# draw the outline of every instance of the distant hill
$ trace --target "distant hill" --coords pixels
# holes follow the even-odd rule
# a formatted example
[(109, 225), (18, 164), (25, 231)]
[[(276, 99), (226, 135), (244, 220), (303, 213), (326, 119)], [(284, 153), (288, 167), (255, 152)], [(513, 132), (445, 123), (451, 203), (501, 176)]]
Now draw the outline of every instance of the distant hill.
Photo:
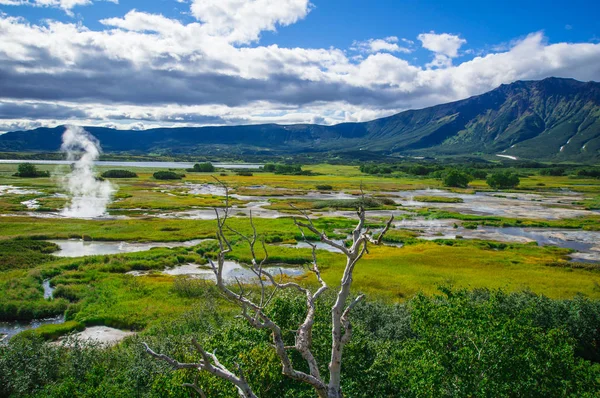
[[(409, 110), (393, 116), (362, 123), (346, 123), (330, 126), (304, 124), (294, 125), (278, 125), (274, 124), (191, 128), (161, 128), (142, 131), (127, 131), (95, 127), (85, 128), (99, 139), (105, 152), (192, 154), (216, 154), (220, 151), (254, 154), (281, 154), (292, 153), (360, 150), (391, 155), (436, 156), (445, 155), (501, 154), (536, 160), (557, 161), (600, 162), (600, 83), (558, 78), (548, 78), (540, 81), (520, 81), (499, 87), (487, 93), (459, 101), (418, 110)], [(14, 132), (0, 136), (0, 151), (58, 151), (64, 126)]]

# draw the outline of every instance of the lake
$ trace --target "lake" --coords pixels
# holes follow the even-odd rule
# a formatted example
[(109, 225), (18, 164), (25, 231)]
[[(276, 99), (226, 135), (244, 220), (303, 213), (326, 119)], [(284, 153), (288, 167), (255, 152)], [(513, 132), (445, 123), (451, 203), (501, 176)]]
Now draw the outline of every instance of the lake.
[[(185, 169), (194, 167), (194, 163), (181, 162), (139, 161), (133, 161), (129, 162), (125, 161), (95, 161), (96, 166), (123, 167), (157, 168)], [(61, 160), (22, 160), (0, 159), (0, 164), (14, 164), (27, 163), (51, 165), (68, 165), (74, 162), (73, 161)], [(262, 164), (228, 163), (213, 163), (214, 166), (218, 168), (233, 169), (258, 169), (263, 166)]]

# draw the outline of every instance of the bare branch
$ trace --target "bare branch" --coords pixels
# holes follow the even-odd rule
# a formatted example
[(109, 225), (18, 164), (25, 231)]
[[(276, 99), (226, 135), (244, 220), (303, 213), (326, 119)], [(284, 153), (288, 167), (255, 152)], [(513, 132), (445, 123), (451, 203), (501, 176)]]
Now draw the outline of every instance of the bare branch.
[(159, 354), (155, 352), (144, 342), (143, 344), (147, 353), (156, 358), (166, 362), (172, 367), (176, 370), (181, 369), (192, 369), (196, 368), (196, 369), (201, 367), (201, 363), (182, 363), (175, 360), (163, 354)]

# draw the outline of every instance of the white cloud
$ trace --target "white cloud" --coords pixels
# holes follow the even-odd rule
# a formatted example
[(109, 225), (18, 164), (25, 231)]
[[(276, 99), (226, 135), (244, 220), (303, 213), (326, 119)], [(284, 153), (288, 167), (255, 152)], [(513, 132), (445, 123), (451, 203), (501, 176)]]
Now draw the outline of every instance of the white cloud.
[(468, 41), (465, 40), (456, 35), (445, 33), (437, 34), (433, 31), (429, 33), (418, 34), (418, 38), (422, 43), (423, 47), (435, 53), (451, 58), (457, 57), (459, 48)]
[(394, 36), (390, 36), (383, 39), (371, 39), (364, 41), (354, 41), (351, 50), (358, 51), (364, 53), (392, 52), (398, 52), (409, 53), (412, 51), (406, 47), (402, 47), (398, 45), (398, 38)]
[[(47, 7), (58, 8), (62, 9), (69, 15), (73, 16), (72, 9), (78, 6), (84, 6), (92, 4), (92, 2), (98, 0), (0, 0), (0, 5), (19, 6)], [(118, 0), (102, 0), (117, 4), (118, 4)]]
[[(433, 33), (418, 36), (420, 41), (433, 52), (438, 68), (424, 67), (402, 59), (380, 47), (379, 51), (367, 52), (360, 58), (350, 57), (339, 48), (284, 48), (276, 45), (242, 44), (256, 40), (262, 31), (291, 23), (305, 16), (311, 8), (308, 2), (281, 2), (279, 11), (265, 7), (265, 2), (261, 8), (253, 2), (240, 14), (227, 8), (221, 9), (228, 15), (220, 17), (213, 8), (196, 22), (186, 24), (164, 16), (132, 10), (123, 17), (102, 20), (104, 30), (92, 30), (80, 24), (51, 21), (41, 25), (31, 24), (23, 19), (0, 15), (0, 124), (6, 127), (42, 122), (45, 126), (75, 120), (80, 124), (99, 125), (115, 124), (124, 127), (141, 123), (144, 127), (209, 125), (272, 122), (282, 123), (315, 122), (330, 124), (345, 121), (362, 121), (392, 114), (405, 109), (425, 107), (478, 94), (518, 79), (538, 79), (550, 76), (571, 77), (581, 80), (600, 80), (600, 43), (566, 43), (548, 44), (542, 33), (535, 33), (510, 44), (507, 49), (452, 65), (451, 61), (465, 41), (456, 35), (451, 41)], [(230, 7), (237, 2), (227, 0), (220, 3), (207, 1), (214, 6)], [(395, 38), (382, 39), (388, 45), (409, 42)], [(242, 15), (251, 15), (256, 14), (240, 25), (235, 25)], [(224, 20), (222, 29), (214, 29), (220, 20)]]
[(191, 9), (192, 15), (202, 22), (208, 34), (212, 36), (226, 37), (229, 42), (236, 43), (246, 43), (257, 40), (261, 31), (275, 31), (277, 25), (286, 26), (294, 23), (303, 18), (309, 13), (311, 6), (309, 0), (192, 0)]

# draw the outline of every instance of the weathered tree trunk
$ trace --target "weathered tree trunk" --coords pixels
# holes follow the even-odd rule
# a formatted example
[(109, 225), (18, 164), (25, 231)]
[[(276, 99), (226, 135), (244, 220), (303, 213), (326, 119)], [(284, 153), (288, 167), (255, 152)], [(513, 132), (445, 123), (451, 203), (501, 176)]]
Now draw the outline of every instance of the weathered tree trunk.
[[(282, 365), (282, 373), (295, 380), (311, 385), (320, 398), (343, 398), (341, 386), (341, 373), (343, 349), (351, 337), (352, 332), (349, 317), (351, 310), (364, 296), (360, 295), (347, 305), (351, 290), (353, 270), (356, 264), (367, 251), (367, 243), (378, 245), (390, 227), (394, 217), (390, 218), (382, 232), (375, 239), (365, 226), (365, 212), (362, 208), (358, 211), (359, 221), (352, 234), (352, 246), (348, 248), (328, 238), (326, 234), (317, 230), (306, 213), (300, 211), (308, 223), (295, 222), (305, 240), (312, 248), (312, 270), (321, 286), (314, 292), (293, 282), (280, 283), (276, 281), (272, 274), (264, 270), (263, 265), (268, 261), (268, 254), (265, 243), (261, 242), (265, 257), (259, 262), (255, 252), (255, 246), (258, 236), (250, 213), (250, 222), (254, 233), (250, 238), (226, 225), (229, 209), (228, 187), (223, 184), (226, 192), (226, 203), (222, 217), (215, 208), (217, 219), (217, 237), (220, 248), (216, 263), (209, 261), (216, 278), (216, 284), (220, 291), (231, 301), (239, 305), (243, 316), (255, 329), (269, 329), (272, 333), (274, 349)], [(339, 250), (346, 256), (347, 260), (336, 302), (331, 309), (332, 331), (331, 357), (329, 365), (329, 383), (325, 382), (320, 374), (319, 365), (312, 352), (312, 330), (316, 308), (316, 301), (328, 287), (321, 277), (316, 256), (316, 246), (305, 238), (304, 227), (319, 236), (321, 241)], [(249, 244), (252, 258), (251, 269), (260, 280), (260, 300), (254, 301), (246, 295), (243, 286), (238, 282), (239, 292), (235, 292), (223, 282), (223, 268), (226, 256), (232, 249), (229, 241), (225, 234), (225, 229), (238, 235)], [(264, 311), (278, 291), (284, 289), (294, 289), (306, 295), (307, 310), (305, 320), (298, 328), (294, 346), (285, 346), (281, 329)], [(155, 353), (144, 343), (147, 353), (168, 363), (175, 369), (194, 369), (205, 371), (230, 382), (236, 386), (241, 398), (257, 398), (246, 379), (240, 366), (236, 375), (221, 364), (216, 356), (206, 351), (194, 340), (193, 345), (202, 357), (202, 361), (197, 363), (180, 363), (165, 355)], [(308, 365), (309, 373), (295, 370), (286, 350), (296, 349)], [(195, 379), (196, 383), (184, 385), (195, 390), (202, 397), (206, 396)], [(270, 294), (264, 282), (270, 283), (273, 290)]]

